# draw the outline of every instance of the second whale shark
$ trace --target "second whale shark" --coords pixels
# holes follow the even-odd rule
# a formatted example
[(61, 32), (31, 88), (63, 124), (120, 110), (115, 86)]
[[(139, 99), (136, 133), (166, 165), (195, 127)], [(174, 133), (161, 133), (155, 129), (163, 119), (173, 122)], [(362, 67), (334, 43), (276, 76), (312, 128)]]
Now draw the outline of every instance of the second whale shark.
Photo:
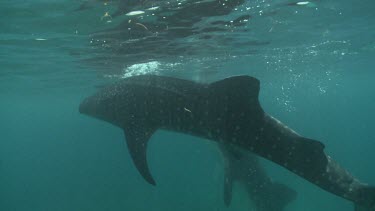
[(237, 183), (244, 188), (257, 211), (283, 211), (288, 204), (296, 198), (297, 192), (291, 188), (283, 184), (275, 182), (267, 175), (265, 170), (260, 163), (258, 157), (252, 153), (239, 149), (234, 146), (226, 144), (219, 144), (219, 148), (223, 157), (224, 165), (224, 201), (227, 207), (231, 204), (233, 184)]
[(87, 98), (80, 104), (79, 112), (106, 121), (123, 129), (130, 154), (136, 167), (145, 180), (151, 184), (156, 184), (149, 170), (146, 155), (147, 143), (154, 132), (159, 129), (163, 129), (196, 136), (245, 149), (278, 164), (309, 181), (327, 191), (354, 202), (356, 209), (375, 210), (375, 188), (360, 182), (338, 164), (324, 152), (324, 143), (301, 136), (278, 120), (264, 112), (258, 100), (260, 85), (259, 79), (248, 76), (235, 76), (208, 84), (203, 84), (176, 78), (151, 75), (129, 77), (99, 91), (95, 94)]

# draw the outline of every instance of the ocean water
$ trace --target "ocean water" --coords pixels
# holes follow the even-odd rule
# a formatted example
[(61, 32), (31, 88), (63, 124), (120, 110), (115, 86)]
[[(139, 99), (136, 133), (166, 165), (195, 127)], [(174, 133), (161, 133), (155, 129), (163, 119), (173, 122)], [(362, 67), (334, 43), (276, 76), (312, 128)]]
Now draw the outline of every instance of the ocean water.
[[(0, 6), (0, 210), (80, 210), (214, 210), (256, 210), (241, 184), (235, 185), (231, 207), (225, 207), (223, 200), (223, 160), (215, 144), (203, 139), (160, 130), (152, 137), (148, 149), (148, 159), (151, 171), (157, 182), (155, 187), (146, 183), (135, 169), (128, 152), (121, 128), (79, 114), (78, 106), (82, 99), (105, 85), (125, 77), (142, 74), (168, 75), (206, 83), (234, 75), (252, 75), (261, 81), (260, 101), (264, 109), (303, 135), (323, 142), (326, 146), (325, 151), (360, 180), (375, 186), (374, 152), (375, 146), (375, 91), (375, 12), (375, 3), (371, 0), (358, 1), (342, 0), (291, 1), (284, 0), (206, 1), (149, 1), (136, 2), (91, 0), (87, 1), (62, 0), (58, 1), (37, 0), (33, 1), (1, 0)], [(262, 159), (262, 163), (272, 179), (283, 183), (296, 190), (299, 196), (284, 209), (288, 211), (353, 210), (352, 203), (326, 192), (275, 164)], [(134, 11), (144, 11), (135, 15)]]

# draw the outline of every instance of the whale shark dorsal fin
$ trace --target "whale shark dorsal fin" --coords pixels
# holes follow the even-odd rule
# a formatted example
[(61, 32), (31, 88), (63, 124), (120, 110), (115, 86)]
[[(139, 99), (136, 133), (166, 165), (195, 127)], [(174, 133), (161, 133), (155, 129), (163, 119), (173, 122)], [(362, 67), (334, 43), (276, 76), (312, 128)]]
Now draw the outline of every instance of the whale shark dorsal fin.
[(232, 93), (236, 93), (238, 95), (244, 96), (248, 98), (255, 100), (253, 101), (258, 101), (259, 92), (260, 88), (260, 81), (254, 77), (243, 75), (240, 76), (235, 76), (227, 78), (214, 82), (209, 85), (212, 89), (219, 93), (223, 94), (225, 93), (229, 94), (228, 92)]
[(124, 128), (125, 137), (127, 142), (128, 150), (132, 158), (134, 165), (145, 180), (152, 185), (157, 185), (151, 174), (148, 166), (147, 157), (147, 145), (150, 138), (156, 129), (144, 126), (138, 125), (132, 125), (132, 126)]

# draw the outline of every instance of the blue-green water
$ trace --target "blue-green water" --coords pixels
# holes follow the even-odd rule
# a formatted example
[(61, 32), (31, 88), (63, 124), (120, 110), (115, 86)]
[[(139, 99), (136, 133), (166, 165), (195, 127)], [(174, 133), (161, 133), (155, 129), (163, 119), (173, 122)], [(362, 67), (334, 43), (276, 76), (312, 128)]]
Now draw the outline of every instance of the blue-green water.
[[(244, 190), (238, 184), (235, 188), (232, 206), (226, 208), (222, 199), (223, 174), (222, 159), (214, 143), (180, 134), (159, 131), (153, 136), (148, 149), (148, 158), (151, 170), (159, 185), (152, 187), (143, 180), (134, 167), (127, 150), (122, 131), (108, 124), (78, 114), (78, 105), (83, 98), (93, 93), (98, 87), (116, 80), (121, 77), (147, 73), (169, 75), (205, 82), (240, 74), (253, 75), (261, 80), (260, 100), (265, 110), (283, 121), (303, 135), (324, 142), (328, 153), (354, 175), (365, 182), (375, 185), (374, 155), (375, 141), (375, 111), (375, 71), (375, 3), (369, 0), (359, 2), (346, 0), (313, 1), (305, 5), (298, 5), (291, 1), (246, 1), (223, 16), (204, 16), (205, 11), (194, 16), (202, 18), (193, 25), (201, 30), (182, 36), (168, 34), (165, 29), (159, 32), (157, 39), (153, 39), (157, 30), (151, 26), (159, 23), (145, 14), (143, 18), (123, 15), (112, 19), (102, 18), (106, 11), (116, 12), (116, 4), (106, 5), (92, 1), (89, 9), (77, 10), (82, 2), (74, 1), (14, 1), (2, 0), (0, 7), (0, 210), (214, 210), (250, 210), (254, 209)], [(297, 198), (285, 209), (292, 211), (338, 210), (343, 211), (353, 210), (352, 203), (324, 191), (289, 172), (267, 161), (262, 160), (272, 178), (288, 185), (298, 192)], [(101, 33), (130, 20), (146, 26), (148, 39), (142, 39), (143, 35), (136, 37), (114, 37), (109, 33)], [(223, 19), (229, 21), (243, 15), (250, 15), (245, 24), (224, 26), (224, 30), (220, 30), (209, 33), (203, 30), (210, 22)]]

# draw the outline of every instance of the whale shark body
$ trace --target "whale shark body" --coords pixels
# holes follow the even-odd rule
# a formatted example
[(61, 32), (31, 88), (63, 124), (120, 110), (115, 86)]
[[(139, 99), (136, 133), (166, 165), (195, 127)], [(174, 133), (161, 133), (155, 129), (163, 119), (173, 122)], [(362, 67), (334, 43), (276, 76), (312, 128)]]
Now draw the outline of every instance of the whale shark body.
[(307, 138), (301, 136), (273, 117), (264, 112), (258, 100), (260, 82), (255, 78), (248, 76), (235, 76), (208, 84), (202, 84), (191, 81), (163, 76), (146, 75), (130, 77), (122, 80), (101, 90), (95, 94), (83, 100), (79, 108), (80, 112), (110, 123), (123, 129), (129, 152), (137, 169), (146, 181), (152, 185), (156, 184), (149, 170), (146, 156), (147, 142), (156, 130), (161, 129), (173, 131), (212, 140), (229, 146), (233, 145), (263, 157), (291, 171), (327, 191), (354, 202), (356, 206), (370, 210), (375, 210), (375, 188), (361, 183), (340, 166), (324, 152), (324, 144), (318, 141)]
[(243, 186), (250, 199), (253, 203), (257, 211), (283, 211), (288, 204), (295, 199), (297, 194), (296, 191), (286, 186), (286, 185), (274, 182), (269, 178), (261, 165), (257, 156), (251, 153), (243, 151), (234, 146), (223, 144), (219, 144), (219, 148), (221, 152), (224, 162), (224, 201), (227, 207), (231, 204), (233, 184), (236, 182)]

